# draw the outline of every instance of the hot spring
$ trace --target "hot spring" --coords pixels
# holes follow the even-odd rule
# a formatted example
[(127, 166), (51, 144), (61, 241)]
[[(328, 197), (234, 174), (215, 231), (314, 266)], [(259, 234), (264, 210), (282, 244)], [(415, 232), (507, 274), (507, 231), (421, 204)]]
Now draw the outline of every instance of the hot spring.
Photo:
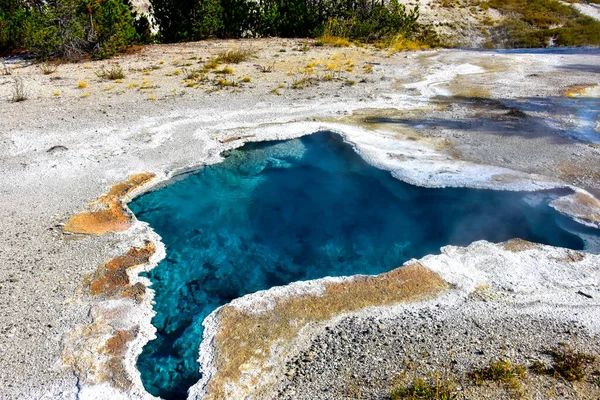
[(438, 253), (441, 247), (449, 244), (462, 246), (481, 239), (498, 242), (514, 238), (574, 249), (582, 249), (585, 243), (573, 232), (592, 232), (554, 211), (547, 203), (566, 191), (518, 192), (449, 188), (435, 189), (412, 186), (397, 180), (388, 172), (370, 166), (337, 134), (323, 132), (293, 140), (247, 144), (241, 148), (227, 152), (223, 162), (206, 167), (159, 190), (145, 194), (131, 203), (130, 207), (139, 219), (147, 222), (162, 237), (168, 256), (148, 274), (155, 292), (155, 316), (152, 322), (157, 328), (157, 339), (147, 344), (137, 363), (143, 382), (149, 392), (167, 399), (185, 398), (187, 389), (199, 379), (201, 372), (196, 361), (203, 330), (201, 323), (207, 315), (221, 305), (246, 294), (295, 281), (356, 274), (376, 274), (396, 268), (409, 259)]

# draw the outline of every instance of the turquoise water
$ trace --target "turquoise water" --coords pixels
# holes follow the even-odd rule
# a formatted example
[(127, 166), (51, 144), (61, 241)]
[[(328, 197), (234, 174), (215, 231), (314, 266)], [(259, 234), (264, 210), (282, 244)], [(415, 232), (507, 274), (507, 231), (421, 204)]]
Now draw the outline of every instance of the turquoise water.
[(393, 269), (409, 259), (439, 252), (440, 247), (450, 244), (463, 245), (482, 239), (497, 242), (517, 237), (537, 242), (578, 249), (583, 247), (582, 239), (560, 227), (576, 225), (552, 210), (547, 204), (557, 193), (521, 193), (465, 189), (429, 189), (412, 186), (393, 179), (389, 173), (369, 166), (337, 135), (324, 132), (294, 140), (246, 145), (227, 154), (224, 162), (207, 167), (166, 187), (139, 197), (129, 206), (139, 219), (150, 223), (166, 244), (167, 257), (148, 275), (154, 285), (157, 316), (152, 321), (158, 330), (158, 338), (147, 345), (137, 361), (143, 382), (149, 392), (167, 399), (185, 398), (187, 389), (201, 377), (196, 362), (202, 331), (201, 321), (215, 308), (245, 294), (295, 281), (331, 276), (362, 274), (376, 274)]

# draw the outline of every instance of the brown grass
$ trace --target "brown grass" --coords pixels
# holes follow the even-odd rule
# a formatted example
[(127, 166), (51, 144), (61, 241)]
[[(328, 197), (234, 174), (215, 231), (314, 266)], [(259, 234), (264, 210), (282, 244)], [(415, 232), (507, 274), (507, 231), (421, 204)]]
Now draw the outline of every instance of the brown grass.
[(91, 204), (93, 210), (80, 213), (72, 216), (63, 227), (63, 231), (70, 233), (97, 235), (98, 236), (113, 232), (121, 232), (127, 230), (131, 224), (130, 218), (123, 205), (123, 200), (136, 189), (144, 185), (154, 179), (155, 174), (151, 173), (143, 173), (132, 175), (129, 179), (113, 186), (108, 194), (102, 196), (96, 201)]
[[(223, 398), (225, 387), (238, 381), (245, 366), (252, 365), (253, 370), (269, 368), (265, 363), (272, 355), (272, 349), (276, 343), (278, 348), (289, 346), (301, 329), (310, 324), (321, 322), (343, 313), (355, 311), (371, 306), (381, 306), (417, 300), (433, 296), (450, 287), (440, 276), (418, 264), (414, 264), (377, 276), (359, 277), (348, 281), (327, 284), (325, 293), (321, 296), (305, 294), (290, 298), (277, 299), (274, 309), (260, 313), (252, 313), (230, 306), (223, 307), (219, 314), (219, 330), (215, 338), (216, 362), (216, 375), (212, 377), (208, 389), (213, 398)], [(261, 390), (259, 385), (252, 389), (257, 393)]]
[(89, 293), (95, 296), (99, 295), (112, 296), (119, 295), (132, 297), (137, 300), (145, 291), (145, 287), (140, 284), (144, 289), (142, 291), (138, 284), (131, 286), (127, 271), (131, 268), (147, 263), (155, 251), (155, 247), (151, 242), (147, 242), (145, 247), (141, 248), (133, 248), (125, 255), (117, 257), (107, 263), (100, 266), (93, 276), (89, 284)]

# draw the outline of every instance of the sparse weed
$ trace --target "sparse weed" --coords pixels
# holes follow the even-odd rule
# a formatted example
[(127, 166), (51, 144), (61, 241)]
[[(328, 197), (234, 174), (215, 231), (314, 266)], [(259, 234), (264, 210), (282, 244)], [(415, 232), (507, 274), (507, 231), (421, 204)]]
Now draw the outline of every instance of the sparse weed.
[(563, 348), (555, 348), (549, 352), (553, 359), (552, 371), (568, 381), (577, 381), (583, 379), (585, 375), (584, 371), (586, 364), (594, 362), (595, 358), (594, 356), (575, 351), (571, 346), (563, 346)]
[(229, 67), (225, 67), (220, 70), (215, 71), (215, 75), (216, 74), (228, 75), (233, 73), (233, 69)]
[(2, 63), (2, 67), (0, 70), (1, 74), (5, 76), (11, 75), (12, 73), (12, 69), (9, 67), (3, 62)]
[(442, 400), (451, 400), (456, 399), (456, 385), (453, 381), (445, 379), (444, 380), (436, 379), (432, 382), (429, 381), (422, 378), (418, 378), (408, 385), (402, 383), (395, 385), (390, 392), (390, 396), (391, 400), (411, 399)]
[(262, 73), (269, 73), (273, 72), (274, 68), (274, 64), (270, 64), (272, 65), (264, 65), (260, 66), (260, 69)]
[(529, 368), (532, 372), (539, 375), (547, 373), (548, 369), (544, 363), (539, 361), (534, 361)]
[(372, 73), (372, 64), (370, 63), (366, 63), (368, 64), (365, 64), (363, 68), (365, 73), (369, 74)]
[(27, 99), (25, 92), (24, 85), (23, 81), (21, 77), (14, 77), (13, 80), (14, 84), (13, 87), (12, 102), (19, 102), (23, 101)]
[(318, 40), (318, 42), (320, 46), (327, 45), (334, 47), (348, 47), (352, 45), (352, 42), (351, 42), (347, 39), (341, 37), (326, 35), (322, 35)]
[(278, 89), (276, 88), (274, 89), (272, 89), (271, 92), (273, 94), (279, 96), (280, 94)]
[(503, 383), (507, 389), (520, 396), (523, 390), (521, 382), (526, 376), (526, 370), (524, 366), (520, 365), (512, 365), (510, 361), (501, 361), (490, 362), (488, 366), (484, 367), (473, 372), (469, 375), (476, 385), (482, 385), (484, 381), (491, 381)]
[(117, 65), (112, 66), (111, 68), (107, 70), (103, 65), (100, 70), (95, 72), (96, 75), (101, 78), (110, 80), (123, 79), (125, 78), (125, 74), (121, 66), (117, 64)]
[(219, 88), (230, 87), (235, 87), (239, 86), (239, 83), (234, 80), (218, 79), (215, 83)]
[(60, 96), (61, 94), (61, 92), (59, 91), (54, 91), (53, 94), (55, 96)]
[(242, 79), (242, 82), (246, 83), (250, 83), (251, 82), (251, 78), (246, 76), (247, 77), (243, 77)]
[(57, 71), (58, 67), (58, 65), (54, 63), (44, 62), (39, 65), (41, 72), (45, 75), (49, 75)]
[(254, 53), (253, 51), (248, 49), (244, 50), (237, 49), (235, 50), (230, 50), (223, 52), (219, 53), (215, 60), (217, 62), (224, 63), (237, 64), (248, 60)]
[(79, 81), (77, 85), (79, 88), (84, 89), (88, 87), (88, 83), (84, 81)]
[(202, 71), (198, 69), (186, 70), (184, 67), (183, 72), (187, 80), (194, 80), (199, 78), (202, 74)]

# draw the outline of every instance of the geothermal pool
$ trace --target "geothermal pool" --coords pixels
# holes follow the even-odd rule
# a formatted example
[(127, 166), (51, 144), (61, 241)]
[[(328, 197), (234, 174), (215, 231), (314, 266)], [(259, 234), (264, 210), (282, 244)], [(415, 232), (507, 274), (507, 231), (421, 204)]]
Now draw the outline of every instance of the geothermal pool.
[(130, 208), (140, 220), (147, 221), (162, 238), (168, 255), (148, 276), (156, 293), (154, 310), (158, 313), (152, 321), (157, 329), (157, 339), (148, 343), (137, 361), (143, 383), (150, 393), (168, 399), (186, 398), (186, 390), (200, 378), (197, 361), (203, 319), (216, 308), (243, 295), (294, 281), (355, 274), (376, 274), (396, 268), (409, 259), (437, 253), (445, 244), (466, 245), (481, 239), (498, 242), (517, 237), (535, 242), (581, 250), (585, 244), (574, 232), (584, 228), (553, 210), (547, 203), (566, 192), (509, 192), (467, 189), (430, 189), (408, 185), (393, 178), (390, 173), (370, 166), (337, 134), (323, 132), (293, 140), (247, 144), (241, 148), (226, 153), (224, 162), (206, 167), (159, 190), (145, 194), (131, 203)]

